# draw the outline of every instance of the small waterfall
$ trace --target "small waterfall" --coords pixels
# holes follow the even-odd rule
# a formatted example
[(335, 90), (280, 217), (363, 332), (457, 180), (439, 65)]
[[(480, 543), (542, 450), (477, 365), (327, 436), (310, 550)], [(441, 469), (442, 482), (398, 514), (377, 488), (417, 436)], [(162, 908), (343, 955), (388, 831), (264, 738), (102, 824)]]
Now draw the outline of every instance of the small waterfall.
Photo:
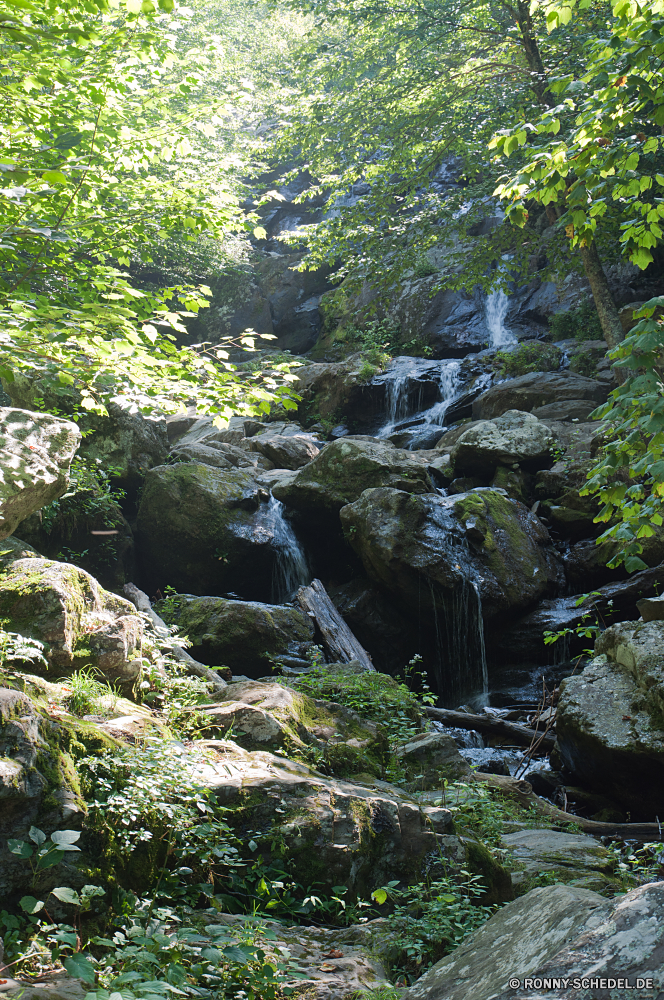
[(443, 596), (433, 582), (429, 583), (433, 612), (436, 643), (436, 660), (437, 688), (444, 704), (451, 708), (467, 702), (477, 709), (488, 704), (488, 673), (484, 635), (481, 598), (477, 584), (464, 575), (461, 584), (451, 596)]
[(505, 325), (505, 317), (507, 313), (509, 302), (508, 297), (502, 289), (495, 289), (486, 297), (485, 310), (485, 320), (489, 335), (489, 342), (491, 347), (498, 348), (516, 344), (518, 339)]
[[(380, 438), (390, 438), (393, 434), (401, 432), (408, 435), (409, 441), (402, 446), (411, 449), (426, 445), (428, 437), (436, 437), (436, 431), (443, 425), (446, 410), (457, 393), (461, 363), (457, 360), (438, 362), (424, 362), (420, 359), (400, 359), (386, 384), (386, 421), (376, 434)], [(428, 369), (438, 364), (437, 380), (439, 388), (440, 400), (426, 410), (422, 410), (410, 415), (408, 413), (408, 389), (410, 381), (416, 378), (424, 365)]]
[(275, 498), (271, 497), (268, 506), (267, 516), (271, 522), (273, 537), (273, 547), (276, 553), (275, 565), (273, 571), (271, 599), (273, 603), (282, 603), (291, 599), (299, 587), (310, 583), (312, 575), (305, 555), (291, 525), (283, 515), (284, 505)]
[(378, 433), (377, 437), (387, 437), (394, 429), (397, 423), (404, 419), (407, 415), (408, 403), (408, 387), (411, 379), (417, 370), (416, 359), (400, 358), (398, 363), (394, 368), (386, 382), (386, 422)]

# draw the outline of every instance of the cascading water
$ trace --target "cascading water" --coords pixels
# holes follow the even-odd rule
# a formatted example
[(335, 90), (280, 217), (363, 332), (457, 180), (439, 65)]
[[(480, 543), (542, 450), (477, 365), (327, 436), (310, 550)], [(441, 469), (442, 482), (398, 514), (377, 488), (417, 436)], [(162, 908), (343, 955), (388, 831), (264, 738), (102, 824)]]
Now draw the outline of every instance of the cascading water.
[[(436, 363), (414, 358), (402, 358), (386, 376), (386, 422), (377, 433), (378, 437), (387, 439), (396, 433), (403, 432), (409, 439), (405, 446), (411, 449), (427, 444), (429, 438), (439, 436), (444, 421), (445, 413), (456, 394), (459, 380), (460, 362), (455, 360)], [(409, 387), (411, 383), (421, 372), (423, 364), (428, 368), (438, 364), (437, 378), (440, 400), (427, 409), (408, 414)]]
[(464, 573), (460, 585), (451, 596), (442, 597), (433, 583), (429, 584), (433, 611), (436, 645), (436, 659), (437, 687), (444, 702), (452, 708), (462, 703), (467, 703), (476, 709), (488, 704), (488, 674), (484, 636), (481, 597), (477, 585)]
[(276, 555), (272, 581), (272, 603), (282, 603), (291, 599), (299, 587), (310, 583), (312, 576), (306, 557), (291, 525), (283, 515), (284, 508), (282, 503), (272, 496), (267, 507), (267, 515), (272, 531), (273, 545)]
[(508, 295), (501, 289), (495, 289), (486, 297), (485, 310), (485, 320), (487, 329), (489, 333), (489, 343), (492, 348), (499, 348), (512, 345), (517, 343), (517, 337), (504, 325), (509, 303)]

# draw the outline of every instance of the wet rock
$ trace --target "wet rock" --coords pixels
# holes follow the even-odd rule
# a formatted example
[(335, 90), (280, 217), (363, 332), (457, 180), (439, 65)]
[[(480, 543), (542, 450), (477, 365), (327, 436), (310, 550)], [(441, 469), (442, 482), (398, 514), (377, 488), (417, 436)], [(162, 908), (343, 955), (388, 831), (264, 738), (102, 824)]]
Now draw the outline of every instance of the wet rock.
[(50, 415), (3, 407), (0, 411), (0, 449), (2, 456), (2, 473), (0, 477), (0, 540), (10, 536), (20, 523), (31, 514), (61, 496), (66, 490), (69, 480), (68, 475), (71, 461), (81, 440), (80, 431), (74, 423)]
[[(361, 558), (369, 577), (402, 598), (410, 608), (430, 608), (439, 602), (435, 594), (450, 596), (461, 591), (471, 581), (478, 587), (485, 618), (526, 607), (541, 598), (558, 578), (558, 566), (545, 529), (525, 507), (491, 488), (450, 497), (412, 495), (396, 489), (366, 490), (358, 500), (342, 509), (341, 518), (347, 539)], [(468, 531), (472, 533), (472, 545), (468, 545)]]
[(92, 576), (76, 566), (37, 558), (24, 558), (14, 561), (0, 581), (0, 616), (6, 620), (8, 629), (45, 643), (46, 667), (32, 666), (36, 673), (46, 672), (52, 678), (67, 676), (77, 669), (90, 665), (97, 668), (109, 683), (130, 692), (141, 678), (141, 657), (148, 653), (142, 649), (147, 640), (143, 622), (130, 602), (104, 590)]
[[(626, 578), (628, 574), (623, 565), (615, 569), (608, 568), (607, 564), (618, 551), (619, 542), (606, 541), (599, 544), (593, 539), (583, 539), (573, 543), (563, 555), (566, 577), (571, 587), (579, 592), (586, 592), (606, 584)], [(660, 527), (655, 527), (655, 534), (642, 540), (643, 550), (641, 557), (648, 567), (657, 567), (664, 559), (664, 530)]]
[(423, 790), (435, 788), (442, 788), (446, 779), (450, 781), (462, 780), (469, 777), (471, 773), (470, 767), (460, 753), (452, 737), (440, 732), (419, 734), (397, 749), (397, 758), (405, 770), (408, 786), (414, 790)]
[(228, 665), (233, 672), (254, 676), (262, 676), (268, 671), (271, 661), (283, 656), (292, 657), (303, 657), (314, 640), (314, 629), (311, 620), (301, 610), (288, 606), (229, 600), (218, 597), (182, 597), (177, 599), (172, 618), (180, 633), (188, 636), (192, 644), (190, 652), (197, 660), (211, 666)]
[(357, 499), (365, 490), (380, 486), (392, 487), (413, 494), (432, 493), (433, 489), (425, 466), (411, 454), (387, 444), (371, 441), (342, 439), (327, 444), (315, 459), (299, 472), (291, 483), (273, 487), (273, 495), (285, 504), (317, 520), (334, 519), (341, 508)]
[[(563, 765), (583, 783), (605, 794), (631, 812), (632, 820), (644, 819), (650, 821), (657, 815), (664, 815), (664, 729), (660, 718), (651, 706), (661, 703), (661, 686), (656, 682), (654, 691), (644, 688), (648, 679), (659, 673), (657, 655), (648, 641), (632, 643), (630, 633), (622, 627), (618, 634), (613, 627), (615, 645), (609, 638), (605, 648), (633, 666), (608, 660), (606, 655), (597, 656), (580, 674), (568, 678), (562, 685), (556, 723), (559, 753)], [(652, 622), (640, 627), (651, 630), (661, 628), (660, 623)]]
[(419, 649), (419, 640), (409, 616), (403, 614), (396, 602), (374, 586), (365, 578), (356, 578), (348, 583), (328, 589), (330, 598), (360, 643), (368, 652), (380, 671), (398, 674)]
[[(602, 922), (588, 922), (576, 939), (567, 941), (560, 951), (538, 966), (532, 978), (545, 982), (551, 980), (551, 989), (546, 989), (546, 996), (556, 1000), (583, 1000), (590, 995), (598, 1000), (627, 1000), (640, 991), (643, 997), (660, 997), (664, 988), (664, 971), (661, 958), (664, 941), (664, 881), (642, 886), (612, 900), (595, 914)], [(501, 1000), (512, 998), (523, 1000), (534, 995), (532, 989), (525, 989), (521, 988), (500, 993)]]
[(542, 872), (546, 872), (558, 882), (602, 893), (618, 887), (613, 877), (614, 862), (610, 853), (598, 840), (584, 834), (572, 834), (546, 829), (533, 829), (502, 835), (501, 846), (510, 852), (512, 881), (514, 886), (522, 891)]
[(521, 979), (532, 974), (566, 944), (588, 929), (600, 926), (609, 905), (605, 899), (595, 892), (570, 886), (556, 885), (535, 889), (499, 910), (485, 925), (467, 938), (459, 947), (428, 970), (403, 996), (408, 1000), (484, 1000), (489, 1000), (506, 989), (511, 978)]
[(282, 469), (297, 470), (311, 462), (318, 454), (320, 450), (319, 444), (309, 435), (304, 434), (287, 436), (283, 435), (262, 433), (250, 439), (254, 449), (270, 461), (277, 467)]
[(525, 465), (530, 467), (549, 463), (551, 449), (556, 442), (548, 427), (531, 414), (515, 410), (509, 410), (493, 420), (482, 420), (459, 436), (450, 453), (455, 473), (463, 475), (483, 474), (491, 475), (497, 465)]
[(139, 507), (136, 528), (137, 552), (142, 568), (145, 589), (152, 594), (170, 584), (179, 591), (197, 594), (233, 592), (249, 599), (270, 599), (276, 554), (274, 545), (277, 513), (269, 506), (269, 492), (242, 469), (223, 470), (197, 463), (181, 463), (171, 466), (161, 466), (148, 472)]
[(472, 419), (481, 420), (492, 419), (512, 409), (530, 412), (538, 408), (553, 404), (584, 401), (593, 402), (595, 407), (606, 401), (609, 389), (606, 385), (593, 379), (571, 373), (532, 372), (493, 386), (480, 396), (473, 404)]

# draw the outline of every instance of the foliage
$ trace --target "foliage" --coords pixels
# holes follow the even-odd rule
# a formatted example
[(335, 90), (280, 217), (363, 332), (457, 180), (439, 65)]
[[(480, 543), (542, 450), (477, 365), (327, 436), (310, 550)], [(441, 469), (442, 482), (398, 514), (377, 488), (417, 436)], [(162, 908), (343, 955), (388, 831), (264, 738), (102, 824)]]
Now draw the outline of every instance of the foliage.
[(244, 224), (224, 169), (223, 150), (214, 142), (229, 94), (212, 101), (200, 94), (205, 66), (215, 51), (181, 50), (177, 32), (188, 15), (187, 7), (174, 11), (174, 0), (161, 0), (159, 11), (151, 1), (110, 4), (105, 0), (50, 0), (45, 4), (23, 0), (19, 12), (9, 0), (2, 0), (3, 25), (11, 43), (2, 50), (4, 96), (0, 124), (5, 140), (0, 215), (3, 237), (0, 249), (0, 315), (4, 323), (0, 346), (0, 374), (9, 383), (17, 371), (71, 387), (77, 406), (103, 414), (107, 399), (123, 397), (126, 403), (175, 411), (195, 394), (201, 407), (226, 418), (235, 406), (249, 413), (255, 407), (267, 410), (289, 378), (287, 368), (277, 365), (273, 374), (236, 376), (226, 350), (205, 345), (178, 346), (178, 338), (187, 337), (186, 319), (195, 317), (211, 293), (207, 286), (143, 290), (136, 288), (127, 269), (134, 257), (150, 260), (150, 243), (176, 236), (188, 242), (203, 237), (219, 240)]
[(602, 340), (604, 336), (596, 309), (591, 301), (586, 301), (577, 309), (560, 312), (552, 316), (549, 322), (549, 326), (553, 340), (575, 339), (580, 341), (595, 340)]
[(612, 568), (624, 563), (628, 573), (648, 568), (640, 556), (643, 551), (643, 541), (655, 535), (664, 522), (664, 386), (662, 364), (662, 351), (664, 347), (664, 323), (654, 316), (655, 310), (664, 306), (664, 296), (650, 300), (636, 315), (642, 318), (619, 346), (608, 354), (627, 374), (626, 381), (611, 393), (607, 403), (592, 414), (603, 421), (604, 447), (590, 473), (588, 483), (580, 494), (595, 496), (603, 505), (595, 521), (610, 525), (598, 538), (598, 544), (607, 541), (615, 545), (616, 553), (608, 564)]
[[(587, 63), (581, 73), (560, 73), (550, 86), (561, 102), (545, 112), (534, 125), (524, 116), (518, 125), (498, 132), (491, 144), (507, 156), (523, 147), (519, 172), (504, 180), (495, 192), (507, 202), (507, 215), (516, 225), (525, 225), (528, 217), (527, 200), (562, 207), (560, 225), (565, 227), (572, 246), (586, 246), (593, 242), (601, 220), (619, 212), (623, 253), (642, 270), (653, 261), (652, 250), (663, 241), (664, 203), (660, 195), (664, 182), (660, 127), (664, 122), (661, 80), (664, 51), (664, 25), (658, 0), (616, 0), (609, 32), (587, 40)], [(571, 18), (575, 1), (554, 5), (547, 18), (550, 30)], [(548, 140), (562, 132), (564, 137)]]
[(0, 627), (0, 668), (8, 664), (29, 662), (47, 665), (47, 661), (43, 655), (44, 644), (37, 640), (12, 632), (8, 632)]
[(40, 510), (40, 521), (42, 529), (46, 534), (51, 534), (57, 524), (65, 534), (71, 535), (82, 521), (85, 525), (99, 522), (100, 527), (111, 529), (117, 526), (122, 517), (122, 512), (118, 501), (125, 496), (125, 491), (112, 483), (119, 471), (111, 467), (103, 468), (100, 460), (92, 460), (77, 454), (71, 463), (70, 472), (70, 485), (67, 493), (44, 507)]
[(463, 834), (470, 832), (495, 849), (500, 849), (501, 842), (506, 822), (518, 822), (524, 826), (537, 828), (549, 826), (544, 816), (532, 809), (526, 809), (501, 794), (498, 790), (479, 783), (468, 784), (463, 782), (446, 783), (443, 793), (442, 804), (453, 812), (456, 828)]
[[(580, 595), (575, 601), (575, 606), (580, 608), (587, 604), (590, 605), (581, 616), (579, 623), (572, 627), (567, 627), (557, 630), (545, 630), (543, 633), (544, 645), (550, 645), (562, 639), (573, 635), (578, 638), (582, 638), (595, 640), (599, 634), (606, 626), (605, 622), (597, 604), (592, 598), (603, 596), (600, 592), (596, 591)], [(585, 654), (592, 655), (592, 649), (584, 650)], [(607, 601), (609, 607), (614, 603), (611, 599)]]
[(497, 351), (493, 363), (497, 369), (499, 376), (513, 378), (530, 372), (541, 371), (557, 371), (560, 366), (561, 354), (560, 350), (552, 345), (545, 345), (538, 342), (521, 344), (513, 350)]
[[(52, 832), (49, 843), (45, 834), (33, 825), (28, 832), (31, 843), (11, 838), (6, 842), (11, 853), (26, 861), (32, 873), (31, 886), (35, 886), (42, 871), (59, 864), (64, 858), (66, 852), (79, 852), (80, 848), (75, 846), (81, 835), (80, 831), (66, 830)], [(24, 897), (20, 904), (27, 913), (33, 913), (44, 907), (43, 903), (39, 904), (37, 900), (28, 901), (33, 897)]]
[[(66, 681), (66, 695), (64, 699), (64, 705), (72, 714), (80, 717), (89, 714), (106, 715), (113, 711), (115, 702), (119, 696), (118, 691), (113, 689), (107, 682), (98, 680), (95, 674), (102, 676), (100, 672), (88, 667), (73, 673)], [(101, 700), (110, 698), (110, 704), (105, 705)]]
[(661, 881), (664, 876), (664, 849), (661, 842), (645, 843), (637, 847), (633, 843), (613, 842), (607, 846), (613, 857), (617, 877), (621, 880), (623, 891), (628, 891), (637, 886), (652, 882)]
[(422, 974), (432, 965), (459, 945), (467, 935), (485, 923), (492, 913), (492, 908), (478, 905), (477, 898), (486, 890), (480, 877), (462, 869), (453, 875), (449, 874), (399, 889), (394, 882), (372, 894), (379, 903), (389, 898), (396, 906), (387, 919), (390, 944), (395, 953), (390, 963), (393, 978), (408, 978), (411, 982)]

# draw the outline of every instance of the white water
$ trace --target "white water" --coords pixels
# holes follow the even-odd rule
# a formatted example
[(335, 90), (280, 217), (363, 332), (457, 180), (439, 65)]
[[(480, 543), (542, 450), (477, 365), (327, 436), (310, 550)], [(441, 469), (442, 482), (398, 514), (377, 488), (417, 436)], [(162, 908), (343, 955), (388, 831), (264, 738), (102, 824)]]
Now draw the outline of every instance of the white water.
[[(393, 370), (387, 372), (386, 389), (386, 422), (377, 433), (378, 438), (388, 438), (400, 429), (408, 430), (412, 427), (413, 435), (411, 446), (419, 439), (425, 437), (430, 428), (442, 427), (446, 411), (457, 392), (461, 362), (455, 360), (439, 362), (438, 380), (440, 400), (427, 409), (408, 414), (409, 387), (412, 380), (416, 379), (422, 366), (422, 359), (400, 358)], [(407, 420), (407, 427), (399, 427)]]
[(495, 289), (486, 297), (485, 312), (485, 320), (489, 335), (489, 343), (491, 348), (499, 348), (516, 344), (518, 339), (505, 325), (505, 317), (507, 313), (509, 302), (508, 297), (502, 289)]
[(273, 538), (273, 545), (276, 555), (272, 581), (272, 603), (282, 603), (291, 599), (299, 587), (310, 583), (312, 576), (306, 557), (290, 523), (283, 515), (284, 505), (272, 496), (268, 505), (267, 515), (271, 523)]

